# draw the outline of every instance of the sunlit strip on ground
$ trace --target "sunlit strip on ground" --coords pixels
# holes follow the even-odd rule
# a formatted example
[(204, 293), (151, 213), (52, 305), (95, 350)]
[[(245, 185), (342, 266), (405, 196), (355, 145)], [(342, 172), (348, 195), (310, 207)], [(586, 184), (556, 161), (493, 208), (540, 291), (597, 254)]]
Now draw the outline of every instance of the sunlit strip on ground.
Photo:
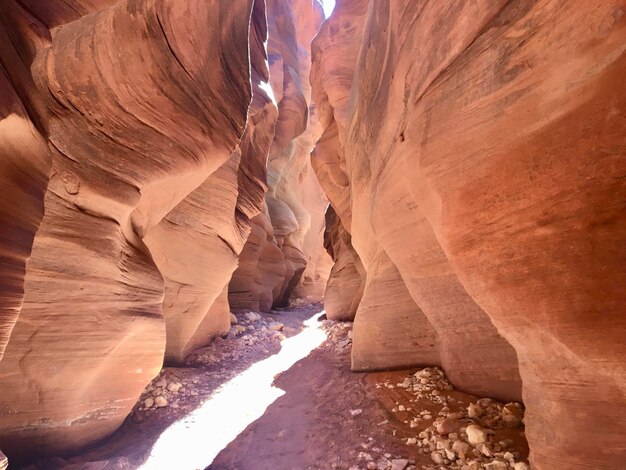
[(298, 334), (281, 342), (282, 347), (279, 353), (257, 363), (222, 386), (201, 406), (183, 419), (173, 424), (163, 432), (154, 445), (148, 459), (140, 468), (144, 470), (162, 470), (166, 469), (187, 470), (203, 469), (211, 463), (220, 451), (232, 441), (250, 424), (262, 416), (268, 406), (286, 392), (271, 385), (275, 376), (291, 367), (298, 361), (306, 357), (325, 340), (326, 336), (317, 319), (324, 311), (317, 313), (304, 322), (305, 328)]

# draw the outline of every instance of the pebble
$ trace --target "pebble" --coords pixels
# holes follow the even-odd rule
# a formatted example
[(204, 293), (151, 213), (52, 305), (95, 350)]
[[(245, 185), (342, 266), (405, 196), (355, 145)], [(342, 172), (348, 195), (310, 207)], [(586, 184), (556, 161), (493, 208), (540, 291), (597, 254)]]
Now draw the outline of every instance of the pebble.
[(392, 460), (391, 461), (391, 469), (389, 470), (405, 470), (409, 463), (409, 459), (394, 459)]
[(504, 422), (510, 427), (519, 427), (522, 423), (523, 412), (520, 405), (516, 403), (508, 403), (502, 408), (501, 417)]
[(144, 401), (144, 407), (147, 408), (151, 408), (154, 404), (154, 399), (152, 398), (146, 398)]
[(430, 456), (432, 461), (436, 464), (438, 465), (442, 465), (444, 462), (444, 458), (440, 453), (436, 452), (431, 452)]
[(244, 326), (240, 325), (235, 325), (231, 327), (231, 332), (234, 336), (238, 336), (242, 334), (246, 331), (246, 328)]
[(168, 401), (163, 397), (161, 396), (159, 396), (155, 398), (154, 401), (155, 406), (160, 407), (165, 407), (168, 405)]
[(238, 320), (236, 316), (231, 312), (230, 315), (230, 321), (231, 325), (233, 324), (237, 324), (238, 322)]
[(484, 469), (487, 470), (507, 470), (509, 465), (505, 462), (498, 460), (494, 460), (494, 461), (484, 464)]
[(353, 409), (355, 410), (350, 410), (350, 414), (353, 416), (356, 416), (361, 414), (362, 413), (362, 409)]
[(473, 445), (484, 443), (487, 441), (487, 434), (483, 429), (476, 425), (472, 424), (467, 427), (465, 431), (468, 437), (468, 442)]
[(282, 331), (284, 327), (284, 326), (282, 323), (278, 322), (273, 322), (269, 324), (269, 329), (275, 331)]
[(167, 386), (167, 382), (165, 378), (164, 380), (163, 378), (159, 380), (155, 383), (156, 388), (157, 387), (164, 388)]
[(480, 405), (476, 404), (469, 404), (467, 408), (467, 412), (469, 417), (472, 418), (478, 418), (482, 416), (484, 412), (484, 411)]
[(367, 468), (369, 470), (376, 470), (377, 468), (377, 464), (375, 462), (371, 461), (369, 463), (368, 461)]
[(261, 316), (257, 313), (253, 312), (247, 312), (244, 314), (244, 318), (248, 321), (251, 322), (255, 322), (261, 320)]
[(167, 387), (167, 390), (176, 393), (182, 388), (182, 384), (179, 382), (172, 382), (174, 383), (170, 383)]

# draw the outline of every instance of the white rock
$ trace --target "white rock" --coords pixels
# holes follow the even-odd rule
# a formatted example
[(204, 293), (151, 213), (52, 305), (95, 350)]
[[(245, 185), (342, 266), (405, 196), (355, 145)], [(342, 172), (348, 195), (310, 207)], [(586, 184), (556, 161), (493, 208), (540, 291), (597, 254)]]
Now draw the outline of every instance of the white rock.
[(467, 456), (466, 455), (469, 450), (469, 445), (463, 441), (457, 440), (452, 445), (452, 450), (459, 458), (463, 459)]
[(403, 470), (407, 467), (409, 463), (409, 459), (393, 459), (395, 460), (391, 460), (391, 470)]
[(261, 320), (261, 316), (257, 313), (253, 312), (247, 312), (244, 314), (244, 318), (248, 321), (251, 322), (255, 322)]
[(516, 427), (520, 426), (522, 422), (523, 412), (520, 406), (516, 403), (508, 403), (502, 408), (501, 417), (506, 424), (511, 427)]
[(155, 406), (160, 407), (166, 407), (168, 404), (167, 400), (163, 397), (161, 396), (159, 396), (155, 398), (154, 402)]
[(143, 403), (145, 408), (151, 408), (154, 404), (154, 399), (152, 398), (146, 398)]
[(478, 418), (483, 415), (484, 411), (480, 405), (476, 404), (469, 404), (467, 408), (467, 412), (469, 417), (472, 418)]
[(431, 459), (434, 463), (438, 465), (442, 465), (444, 462), (444, 458), (440, 453), (436, 452), (432, 452), (430, 455)]
[(408, 438), (406, 444), (409, 445), (416, 445), (417, 441), (417, 439), (412, 437), (410, 438)]
[(282, 331), (284, 327), (284, 326), (282, 323), (278, 322), (273, 322), (269, 324), (269, 329), (275, 331)]
[(238, 322), (238, 320), (236, 316), (231, 312), (230, 315), (230, 321), (231, 325), (233, 324), (237, 324)]
[(175, 393), (179, 391), (182, 387), (182, 384), (179, 382), (173, 382), (168, 385), (167, 390), (168, 390)]
[(487, 440), (487, 435), (485, 431), (476, 425), (472, 424), (467, 427), (465, 431), (468, 437), (468, 442), (473, 445), (476, 445), (481, 443), (485, 443)]
[(157, 387), (164, 388), (167, 386), (167, 382), (165, 378), (164, 380), (163, 378), (159, 380), (155, 383), (156, 388)]
[(350, 410), (350, 414), (353, 416), (356, 416), (361, 414), (362, 413), (362, 409), (353, 409), (355, 410)]
[(397, 384), (398, 387), (403, 388), (409, 388), (412, 384), (412, 383), (410, 378), (406, 378), (402, 383)]
[(375, 462), (371, 461), (369, 463), (368, 461), (367, 468), (369, 470), (376, 470), (377, 468), (377, 464)]
[(492, 462), (484, 464), (484, 469), (487, 470), (507, 470), (509, 465), (505, 462), (499, 460), (495, 460)]
[(514, 470), (529, 470), (529, 465), (524, 462), (517, 462), (511, 464)]
[(231, 327), (231, 332), (234, 336), (238, 336), (242, 334), (246, 331), (246, 328), (244, 326), (240, 325), (235, 325)]

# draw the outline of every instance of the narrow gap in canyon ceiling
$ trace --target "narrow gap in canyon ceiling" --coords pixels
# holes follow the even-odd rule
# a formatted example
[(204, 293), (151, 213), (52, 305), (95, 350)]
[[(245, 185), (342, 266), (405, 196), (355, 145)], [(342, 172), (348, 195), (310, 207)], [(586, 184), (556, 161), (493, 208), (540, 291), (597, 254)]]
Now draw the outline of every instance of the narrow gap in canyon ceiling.
[(623, 470), (626, 466), (626, 328), (625, 303), (626, 163), (626, 1), (421, 0), (5, 0), (0, 9), (0, 468), (38, 470), (344, 469), (349, 470)]

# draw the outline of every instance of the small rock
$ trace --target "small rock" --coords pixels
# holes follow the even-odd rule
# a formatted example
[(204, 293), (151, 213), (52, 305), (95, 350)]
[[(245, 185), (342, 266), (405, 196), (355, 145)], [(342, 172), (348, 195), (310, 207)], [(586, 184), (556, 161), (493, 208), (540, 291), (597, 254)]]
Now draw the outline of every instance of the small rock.
[(491, 462), (484, 464), (484, 469), (487, 470), (507, 470), (509, 465), (505, 462), (499, 460), (495, 460)]
[(284, 326), (282, 323), (278, 322), (273, 322), (269, 324), (269, 329), (275, 331), (282, 331), (284, 327)]
[(463, 441), (457, 440), (452, 445), (452, 450), (459, 458), (464, 459), (465, 459), (466, 455), (469, 450), (469, 445)]
[(396, 385), (399, 387), (402, 388), (408, 388), (410, 387), (412, 383), (410, 378), (406, 378), (402, 383)]
[(238, 322), (238, 320), (236, 316), (231, 312), (230, 315), (230, 321), (231, 325), (233, 324), (237, 324)]
[(444, 462), (444, 458), (440, 453), (436, 452), (431, 452), (430, 456), (432, 461), (436, 464), (438, 465), (442, 465)]
[(165, 388), (167, 387), (167, 380), (163, 378), (159, 380), (155, 383), (155, 385), (156, 387)]
[(251, 322), (255, 322), (261, 320), (261, 316), (257, 313), (253, 312), (247, 312), (244, 314), (244, 318), (248, 321)]
[(502, 408), (501, 417), (507, 426), (512, 427), (517, 427), (521, 425), (523, 416), (523, 412), (520, 405), (516, 403), (508, 403)]
[(179, 382), (172, 382), (174, 383), (170, 383), (167, 387), (167, 391), (168, 390), (175, 393), (179, 391), (182, 387), (182, 384)]
[(154, 399), (152, 398), (146, 398), (143, 403), (145, 408), (151, 408), (154, 404)]
[(487, 435), (485, 431), (476, 425), (472, 424), (467, 427), (465, 431), (468, 437), (468, 442), (473, 445), (484, 443), (487, 441)]
[(467, 408), (467, 412), (469, 417), (472, 418), (478, 418), (483, 415), (484, 411), (480, 405), (476, 404), (469, 404)]
[(408, 438), (406, 444), (409, 445), (416, 445), (417, 441), (417, 439), (412, 437), (410, 438)]
[(369, 463), (368, 461), (367, 468), (369, 470), (376, 470), (377, 468), (377, 464), (375, 462), (371, 461)]
[(362, 409), (353, 409), (355, 410), (350, 410), (350, 414), (353, 416), (356, 416), (361, 414), (362, 413)]
[(437, 432), (441, 435), (447, 435), (450, 433), (458, 432), (461, 426), (461, 422), (455, 419), (449, 418), (438, 418), (434, 423)]
[(514, 470), (529, 470), (529, 465), (524, 462), (517, 462), (511, 464)]
[(154, 402), (155, 406), (160, 407), (165, 407), (168, 405), (168, 401), (163, 397), (161, 396), (159, 396), (155, 398)]
[(391, 460), (391, 469), (389, 470), (405, 470), (409, 463), (409, 459), (393, 459), (395, 460)]
[(246, 331), (246, 328), (244, 326), (240, 325), (235, 325), (231, 327), (231, 332), (234, 336), (238, 336), (242, 334)]

